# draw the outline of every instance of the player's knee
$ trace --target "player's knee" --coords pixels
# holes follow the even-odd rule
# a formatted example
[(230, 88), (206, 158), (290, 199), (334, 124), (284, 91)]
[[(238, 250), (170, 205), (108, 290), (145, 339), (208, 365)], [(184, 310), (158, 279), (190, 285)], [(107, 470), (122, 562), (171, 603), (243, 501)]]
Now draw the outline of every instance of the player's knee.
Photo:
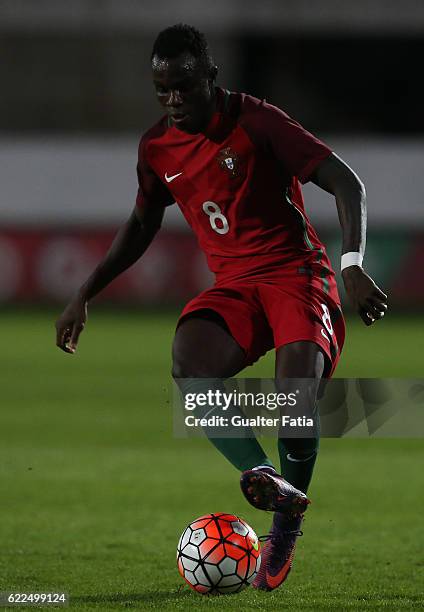
[(227, 378), (241, 369), (236, 360), (235, 364), (231, 359), (227, 360), (221, 355), (214, 350), (207, 350), (206, 347), (197, 344), (182, 342), (181, 338), (177, 338), (174, 342), (172, 353), (173, 362), (172, 369), (172, 375), (174, 379), (183, 378)]
[(172, 378), (177, 379), (207, 377), (211, 375), (202, 371), (201, 365), (198, 360), (191, 355), (174, 344), (173, 350), (172, 371)]
[(188, 359), (179, 355), (173, 357), (172, 372), (172, 376), (174, 380), (181, 379), (187, 379), (191, 378), (196, 379), (204, 379), (219, 378), (223, 377), (217, 368), (212, 367), (208, 364), (195, 359)]
[(283, 394), (295, 402), (296, 407), (307, 407), (310, 411), (317, 403), (318, 392), (320, 383), (320, 378), (300, 378), (287, 379), (275, 378), (275, 385), (278, 393)]
[(172, 347), (172, 377), (175, 379), (183, 378), (187, 378), (194, 375), (190, 366), (190, 359), (188, 359), (187, 352), (184, 348), (184, 343), (181, 342), (178, 333), (174, 339)]
[(193, 376), (193, 374), (188, 372), (190, 371), (182, 364), (183, 363), (177, 361), (177, 362), (174, 361), (172, 365), (172, 376), (174, 380), (184, 378), (188, 378), (192, 376)]
[(298, 341), (283, 346), (277, 349), (277, 362), (276, 364), (277, 378), (281, 380), (294, 378), (311, 379), (320, 379), (325, 369), (326, 361), (326, 356), (320, 347), (313, 342), (307, 341)]
[(193, 374), (188, 364), (184, 358), (177, 353), (173, 352), (172, 373), (172, 377), (175, 379), (183, 378), (187, 378), (194, 375)]

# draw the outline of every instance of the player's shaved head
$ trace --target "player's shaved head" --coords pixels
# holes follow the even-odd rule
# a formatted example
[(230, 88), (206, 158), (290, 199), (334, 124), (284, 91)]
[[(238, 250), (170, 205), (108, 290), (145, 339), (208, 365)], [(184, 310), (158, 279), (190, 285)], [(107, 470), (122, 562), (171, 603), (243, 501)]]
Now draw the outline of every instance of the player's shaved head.
[(187, 57), (190, 56), (196, 60), (198, 65), (208, 74), (214, 73), (216, 69), (205, 35), (192, 26), (185, 24), (176, 24), (161, 31), (158, 35), (154, 43), (151, 56), (152, 63), (157, 64), (164, 60), (173, 59), (183, 54)]

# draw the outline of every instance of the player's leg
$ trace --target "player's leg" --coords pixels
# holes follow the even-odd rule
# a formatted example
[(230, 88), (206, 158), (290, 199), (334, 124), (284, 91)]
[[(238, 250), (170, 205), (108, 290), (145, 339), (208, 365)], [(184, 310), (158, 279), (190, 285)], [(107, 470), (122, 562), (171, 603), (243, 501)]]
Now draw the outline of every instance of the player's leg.
[[(273, 332), (276, 350), (276, 385), (281, 390), (290, 392), (290, 379), (300, 390), (296, 403), (297, 415), (315, 413), (315, 431), (308, 431), (308, 436), (291, 437), (282, 431), (280, 432), (279, 447), (283, 477), (295, 483), (304, 492), (307, 488), (313, 472), (318, 446), (318, 415), (316, 411), (317, 397), (323, 375), (329, 378), (337, 362), (344, 339), (344, 326), (342, 317), (336, 301), (336, 289), (331, 293), (322, 288), (322, 278), (300, 275), (295, 272), (280, 281), (263, 285), (259, 288), (261, 302)], [(263, 549), (261, 569), (253, 584), (256, 588), (271, 590), (279, 586), (286, 578), (291, 568), (297, 536), (301, 534), (302, 513), (298, 514), (275, 512), (268, 540)]]
[(311, 478), (317, 454), (319, 433), (319, 416), (316, 410), (317, 404), (317, 396), (322, 376), (330, 377), (337, 363), (344, 340), (344, 324), (339, 307), (335, 301), (336, 293), (330, 295), (321, 290), (319, 282), (314, 284), (314, 279), (294, 273), (272, 283), (261, 284), (258, 288), (261, 303), (273, 332), (276, 349), (276, 369), (275, 376), (276, 384), (280, 391), (290, 392), (290, 380), (296, 379), (301, 392), (297, 395), (296, 414), (314, 416), (315, 426), (313, 431), (308, 431), (308, 436), (303, 437), (300, 431), (287, 430), (296, 434), (298, 438), (285, 435), (284, 430), (279, 431), (279, 448), (282, 474), (291, 485), (305, 493)]
[(313, 342), (305, 341), (298, 341), (279, 347), (276, 352), (275, 377), (278, 389), (288, 393), (293, 385), (301, 388), (297, 398), (296, 413), (302, 415), (313, 415), (315, 425), (309, 437), (288, 437), (284, 435), (284, 430), (280, 428), (278, 444), (281, 472), (286, 480), (306, 494), (311, 479), (317, 455), (319, 443), (319, 416), (317, 408), (317, 396), (327, 357), (320, 346)]
[[(279, 347), (276, 352), (276, 360), (275, 377), (278, 390), (287, 394), (296, 388), (301, 392), (297, 394), (296, 414), (313, 414), (318, 426), (317, 398), (320, 381), (323, 374), (326, 358), (321, 348), (313, 342), (299, 341)], [(270, 532), (263, 550), (261, 568), (253, 584), (255, 588), (269, 591), (275, 589), (285, 581), (291, 569), (297, 537), (303, 534), (300, 530), (304, 513), (275, 512)], [(305, 493), (311, 478), (318, 448), (318, 427), (315, 435), (307, 438), (295, 437), (279, 437), (278, 444), (281, 463), (281, 472), (286, 480)], [(283, 430), (279, 433), (284, 436)]]
[[(202, 393), (218, 390), (225, 391), (223, 380), (237, 374), (246, 366), (246, 353), (235, 340), (222, 317), (211, 309), (202, 309), (184, 318), (177, 329), (173, 346), (173, 376), (183, 395)], [(256, 438), (251, 428), (244, 428), (242, 437), (230, 437), (228, 427), (204, 427), (204, 432), (215, 447), (239, 470), (245, 470), (260, 466), (272, 465)], [(208, 405), (203, 407), (198, 406), (195, 411), (195, 416), (202, 417), (206, 415), (211, 416), (215, 413), (222, 415), (221, 408)], [(230, 405), (225, 412), (225, 417), (229, 419), (236, 414), (241, 415), (240, 409)]]
[(302, 428), (290, 428), (291, 437), (283, 435), (287, 428), (280, 427), (278, 445), (283, 478), (266, 470), (254, 473), (246, 472), (241, 479), (242, 489), (248, 501), (257, 508), (301, 515), (306, 509), (308, 502), (305, 494), (310, 481), (317, 454), (319, 438), (319, 416), (317, 410), (317, 396), (326, 358), (321, 348), (313, 342), (299, 341), (279, 347), (276, 352), (275, 382), (278, 391), (287, 395), (296, 394), (296, 410), (287, 416), (310, 416), (314, 422), (314, 427), (308, 429), (308, 437), (301, 437)]

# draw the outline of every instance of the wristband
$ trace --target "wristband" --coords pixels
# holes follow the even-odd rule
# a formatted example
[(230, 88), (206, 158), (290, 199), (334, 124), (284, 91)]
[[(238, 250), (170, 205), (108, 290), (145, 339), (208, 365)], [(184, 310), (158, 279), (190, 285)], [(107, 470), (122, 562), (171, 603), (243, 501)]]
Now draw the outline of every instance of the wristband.
[(362, 266), (363, 256), (358, 252), (349, 252), (344, 254), (343, 254), (341, 258), (341, 271), (348, 267), (353, 266), (355, 265), (360, 267)]

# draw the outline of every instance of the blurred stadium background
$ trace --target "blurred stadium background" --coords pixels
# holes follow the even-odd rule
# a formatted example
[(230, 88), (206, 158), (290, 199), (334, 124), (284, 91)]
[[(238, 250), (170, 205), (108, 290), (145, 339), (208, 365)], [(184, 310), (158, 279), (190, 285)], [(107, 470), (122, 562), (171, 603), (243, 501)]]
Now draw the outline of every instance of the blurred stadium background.
[[(221, 607), (179, 590), (174, 556), (178, 532), (198, 514), (223, 509), (243, 515), (260, 534), (267, 530), (269, 517), (247, 506), (235, 485), (238, 476), (205, 440), (174, 440), (167, 397), (170, 381), (170, 348), (177, 312), (184, 302), (212, 282), (201, 253), (174, 206), (167, 211), (164, 227), (143, 259), (96, 300), (77, 356), (71, 358), (54, 348), (54, 318), (105, 251), (118, 226), (126, 219), (135, 202), (137, 145), (141, 134), (160, 116), (150, 80), (150, 50), (157, 31), (176, 22), (189, 22), (206, 32), (220, 70), (218, 85), (245, 91), (279, 105), (329, 144), (360, 174), (368, 190), (369, 235), (365, 266), (390, 297), (391, 312), (382, 323), (366, 329), (355, 315), (348, 318), (348, 337), (337, 376), (422, 376), (424, 233), (424, 120), (420, 71), (424, 48), (424, 4), (418, 0), (355, 0), (295, 0), (138, 1), (134, 0), (0, 0), (1, 84), (0, 109), (0, 372), (1, 406), (0, 429), (1, 529), (0, 589), (67, 589), (80, 609), (176, 609)], [(314, 502), (292, 577), (284, 591), (264, 597), (251, 591), (225, 604), (225, 610), (256, 609), (273, 611), (285, 605), (294, 609), (410, 609), (421, 606), (422, 538), (416, 509), (420, 508), (423, 440), (342, 440), (322, 440), (322, 451), (311, 491)], [(335, 269), (339, 271), (340, 233), (335, 206), (331, 198), (309, 184), (304, 189), (307, 210), (329, 250)], [(251, 376), (272, 376), (272, 354), (248, 371)], [(408, 482), (393, 504), (393, 482)], [(270, 452), (275, 454), (274, 441), (266, 440)]]
[[(424, 298), (424, 283), (418, 277), (424, 266), (424, 184), (422, 177), (424, 126), (417, 63), (424, 50), (424, 4), (408, 0), (400, 8), (396, 1), (358, 2), (327, 0), (318, 3), (269, 1), (261, 3), (217, 0), (213, 3), (186, 0), (178, 3), (98, 0), (1, 1), (0, 29), (3, 60), (0, 65), (2, 92), (0, 99), (0, 251), (0, 303), (63, 303), (92, 269), (133, 206), (137, 186), (135, 168), (139, 135), (161, 115), (151, 86), (149, 57), (154, 36), (166, 25), (185, 20), (206, 32), (220, 70), (218, 83), (230, 89), (246, 91), (279, 105), (329, 144), (360, 174), (366, 184), (369, 204), (369, 239), (366, 260), (367, 268), (390, 294), (391, 305), (397, 308), (421, 308)], [(196, 243), (175, 206), (168, 211), (163, 229), (144, 259), (102, 295), (101, 301), (176, 307), (212, 281)], [(306, 207), (328, 248), (336, 269), (339, 264), (340, 234), (335, 207), (331, 198), (309, 184), (305, 189)]]

